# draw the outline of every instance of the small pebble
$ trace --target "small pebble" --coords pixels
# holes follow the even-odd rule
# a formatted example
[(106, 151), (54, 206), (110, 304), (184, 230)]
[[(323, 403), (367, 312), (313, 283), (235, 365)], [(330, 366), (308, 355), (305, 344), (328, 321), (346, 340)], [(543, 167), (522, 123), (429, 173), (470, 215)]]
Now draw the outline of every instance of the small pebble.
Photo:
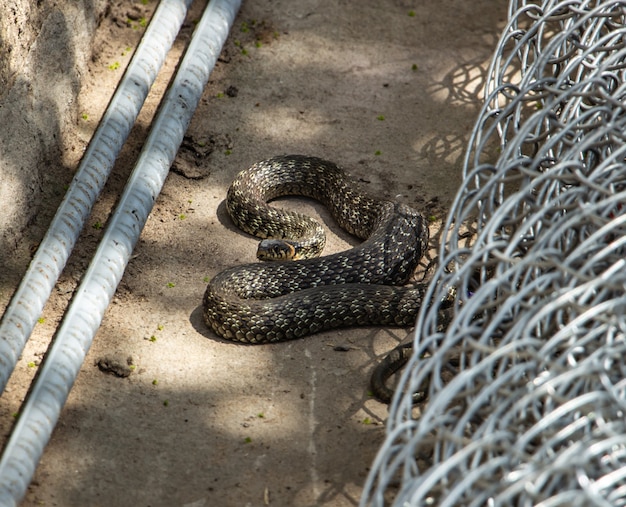
[(130, 376), (132, 370), (130, 367), (132, 364), (132, 357), (130, 357), (123, 359), (113, 356), (103, 356), (97, 360), (96, 364), (100, 370), (105, 373), (109, 373), (115, 375), (115, 376), (124, 378)]
[(338, 345), (333, 348), (334, 351), (342, 352), (346, 352), (352, 349), (351, 348), (351, 347), (343, 345)]

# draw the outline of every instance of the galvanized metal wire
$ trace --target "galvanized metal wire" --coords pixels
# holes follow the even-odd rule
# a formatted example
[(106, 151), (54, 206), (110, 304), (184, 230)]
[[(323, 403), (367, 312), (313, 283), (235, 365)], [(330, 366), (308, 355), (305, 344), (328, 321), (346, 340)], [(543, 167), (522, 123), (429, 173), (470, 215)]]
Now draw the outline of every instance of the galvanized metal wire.
[[(439, 267), (428, 292), (429, 307), (420, 312), (414, 338), (414, 353), (401, 379), (400, 388), (390, 408), (386, 438), (368, 478), (360, 505), (517, 506), (626, 506), (626, 1), (510, 1), (509, 17), (488, 72), (485, 104), (474, 128), (465, 161), (464, 180), (447, 220), (448, 238), (441, 248)], [(412, 392), (427, 391), (426, 405), (416, 408), (412, 403)]]

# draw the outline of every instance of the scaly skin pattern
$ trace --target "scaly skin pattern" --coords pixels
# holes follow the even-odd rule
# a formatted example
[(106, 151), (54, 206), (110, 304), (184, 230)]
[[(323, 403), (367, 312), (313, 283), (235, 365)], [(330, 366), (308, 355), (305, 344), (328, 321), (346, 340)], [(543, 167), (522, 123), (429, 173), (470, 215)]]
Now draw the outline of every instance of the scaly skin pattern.
[[(228, 269), (215, 276), (208, 285), (203, 300), (203, 314), (206, 324), (218, 335), (231, 340), (249, 343), (263, 343), (287, 340), (334, 328), (365, 325), (400, 326), (413, 325), (424, 294), (425, 286), (402, 287), (409, 281), (428, 243), (428, 228), (422, 215), (406, 205), (374, 199), (358, 192), (356, 187), (335, 164), (311, 157), (288, 156), (278, 157), (256, 164), (239, 175), (229, 190), (227, 207), (236, 224), (245, 231), (263, 238), (283, 237), (308, 245), (312, 238), (301, 232), (315, 230), (299, 223), (301, 216), (267, 206), (267, 201), (281, 195), (305, 195), (322, 201), (345, 230), (366, 239), (360, 246), (333, 255), (294, 261), (249, 264)], [(288, 218), (275, 218), (286, 213)]]

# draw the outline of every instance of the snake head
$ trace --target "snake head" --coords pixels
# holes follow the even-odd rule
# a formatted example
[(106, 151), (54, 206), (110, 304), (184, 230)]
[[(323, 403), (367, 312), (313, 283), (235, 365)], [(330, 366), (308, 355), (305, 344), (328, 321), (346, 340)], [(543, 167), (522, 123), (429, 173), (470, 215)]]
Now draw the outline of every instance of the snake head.
[(257, 251), (257, 258), (266, 261), (276, 261), (297, 260), (301, 257), (297, 254), (295, 246), (286, 240), (278, 239), (264, 239), (259, 243)]

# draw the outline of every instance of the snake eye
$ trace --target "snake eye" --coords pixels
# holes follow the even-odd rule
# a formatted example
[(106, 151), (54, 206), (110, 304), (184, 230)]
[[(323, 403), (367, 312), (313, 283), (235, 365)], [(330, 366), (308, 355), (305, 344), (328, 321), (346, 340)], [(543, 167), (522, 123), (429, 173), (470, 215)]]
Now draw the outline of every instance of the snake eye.
[(294, 246), (284, 240), (274, 239), (265, 239), (259, 243), (257, 251), (257, 258), (261, 260), (269, 261), (294, 260), (296, 255)]

